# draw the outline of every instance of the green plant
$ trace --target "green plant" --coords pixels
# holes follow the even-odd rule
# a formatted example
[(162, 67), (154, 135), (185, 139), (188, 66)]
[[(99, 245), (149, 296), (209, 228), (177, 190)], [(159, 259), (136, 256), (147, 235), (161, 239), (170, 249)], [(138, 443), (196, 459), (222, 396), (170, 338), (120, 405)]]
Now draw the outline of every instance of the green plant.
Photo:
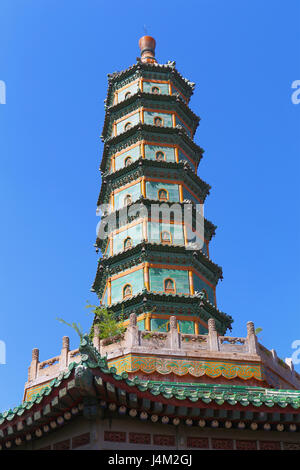
[[(109, 338), (122, 335), (125, 332), (126, 328), (121, 324), (124, 320), (124, 316), (123, 311), (117, 320), (113, 313), (114, 312), (109, 311), (106, 307), (102, 307), (88, 304), (86, 307), (91, 309), (97, 319), (95, 320), (94, 327), (96, 323), (99, 327), (99, 335), (100, 339)], [(94, 335), (94, 328), (93, 326), (90, 335), (92, 338)]]
[[(102, 307), (89, 304), (85, 307), (90, 309), (97, 319), (92, 327), (89, 335), (90, 339), (93, 339), (94, 333), (94, 327), (96, 323), (99, 327), (99, 335), (100, 339), (109, 338), (122, 335), (126, 329), (121, 323), (124, 319), (123, 311), (117, 320), (113, 313), (109, 311), (106, 307)], [(61, 318), (57, 318), (58, 321), (74, 329), (81, 339), (85, 335), (81, 325), (74, 322), (70, 323)]]
[(80, 324), (78, 323), (77, 325), (75, 322), (71, 323), (66, 322), (66, 321), (61, 318), (57, 318), (58, 321), (72, 328), (76, 331), (80, 338), (81, 340), (84, 334), (84, 333)]
[(263, 328), (259, 327), (255, 329), (255, 335), (259, 334), (262, 330), (262, 329)]

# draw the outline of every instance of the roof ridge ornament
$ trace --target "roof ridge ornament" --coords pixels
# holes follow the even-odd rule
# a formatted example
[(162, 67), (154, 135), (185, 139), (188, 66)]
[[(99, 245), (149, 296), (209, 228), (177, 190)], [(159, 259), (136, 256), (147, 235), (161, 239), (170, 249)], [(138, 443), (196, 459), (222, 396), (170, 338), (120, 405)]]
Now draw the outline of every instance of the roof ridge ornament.
[(167, 65), (173, 68), (175, 68), (176, 64), (176, 62), (174, 61), (170, 61), (170, 59), (167, 63)]

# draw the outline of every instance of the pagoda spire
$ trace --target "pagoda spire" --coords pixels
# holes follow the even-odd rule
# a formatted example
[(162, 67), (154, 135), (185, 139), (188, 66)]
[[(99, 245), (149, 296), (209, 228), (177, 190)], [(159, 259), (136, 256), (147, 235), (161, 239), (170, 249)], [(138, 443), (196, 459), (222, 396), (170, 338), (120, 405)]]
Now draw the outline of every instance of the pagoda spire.
[(146, 35), (142, 37), (141, 37), (139, 41), (139, 46), (141, 53), (141, 62), (146, 63), (157, 63), (156, 59), (155, 58), (155, 52), (156, 42), (154, 38), (150, 36)]

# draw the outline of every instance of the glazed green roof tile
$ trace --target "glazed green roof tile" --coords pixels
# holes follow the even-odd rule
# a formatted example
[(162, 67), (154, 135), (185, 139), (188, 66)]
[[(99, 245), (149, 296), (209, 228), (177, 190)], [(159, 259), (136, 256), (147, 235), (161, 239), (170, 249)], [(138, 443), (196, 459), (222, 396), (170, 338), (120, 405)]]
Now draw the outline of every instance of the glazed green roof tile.
[[(49, 395), (53, 389), (59, 387), (64, 380), (70, 376), (70, 371), (60, 374), (61, 379), (59, 381), (58, 377), (54, 379), (44, 388), (36, 394), (33, 395), (30, 401), (25, 401), (21, 404), (12, 410), (11, 409), (0, 414), (0, 424), (2, 424), (5, 419), (8, 419), (8, 415), (12, 419), (16, 415), (22, 415), (25, 411), (30, 409), (36, 404), (40, 403), (43, 399), (43, 397)], [(72, 363), (77, 366), (79, 363)], [(73, 365), (71, 363), (69, 367)]]
[[(137, 377), (132, 380), (125, 378), (127, 385), (134, 387), (142, 387), (144, 391), (148, 390), (155, 396), (166, 394), (171, 397), (175, 397), (181, 400), (190, 399), (194, 400), (196, 392), (199, 399), (204, 402), (208, 400), (209, 402), (219, 400), (226, 401), (230, 404), (235, 404), (239, 403), (245, 406), (251, 403), (257, 406), (268, 403), (270, 407), (276, 404), (285, 408), (288, 404), (292, 404), (295, 409), (300, 409), (300, 391), (286, 390), (275, 390), (258, 387), (206, 384), (190, 383), (183, 383), (148, 381), (141, 380)], [(93, 351), (98, 357), (102, 357), (86, 337), (81, 347)], [(115, 375), (115, 368), (109, 368), (109, 373)], [(124, 375), (120, 378), (123, 379)]]

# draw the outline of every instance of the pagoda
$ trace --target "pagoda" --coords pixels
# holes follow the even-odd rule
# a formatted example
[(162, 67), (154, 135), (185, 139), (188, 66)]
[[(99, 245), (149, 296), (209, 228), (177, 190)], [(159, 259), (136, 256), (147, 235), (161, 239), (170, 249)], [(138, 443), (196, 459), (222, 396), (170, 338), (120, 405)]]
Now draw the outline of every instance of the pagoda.
[(259, 342), (252, 321), (247, 322), (244, 337), (229, 336), (226, 331), (232, 327), (232, 318), (217, 308), (216, 287), (222, 276), (222, 269), (211, 260), (209, 246), (217, 228), (204, 217), (203, 206), (211, 188), (197, 173), (204, 150), (193, 141), (199, 119), (188, 106), (195, 85), (180, 75), (172, 61), (160, 65), (155, 58), (155, 39), (145, 36), (140, 39), (141, 56), (129, 69), (109, 75), (102, 137), (104, 144), (101, 166), (102, 184), (97, 205), (101, 219), (97, 229), (96, 250), (101, 252), (92, 289), (98, 296), (100, 306), (107, 308), (125, 330), (117, 336), (100, 339), (101, 324), (96, 316), (90, 334), (81, 335), (79, 347), (70, 350), (69, 337), (64, 337), (60, 354), (40, 362), (39, 349), (33, 348), (22, 405), (0, 414), (0, 449), (51, 450), (78, 449), (122, 450), (135, 449), (169, 450), (192, 449), (260, 450), (299, 450), (300, 412), (300, 375), (295, 371), (291, 359), (280, 360), (274, 349), (269, 350)]
[(216, 304), (216, 287), (223, 270), (209, 258), (209, 244), (215, 232), (215, 226), (201, 215), (210, 186), (196, 174), (204, 151), (193, 140), (200, 118), (193, 113), (188, 104), (195, 85), (180, 75), (172, 61), (160, 66), (155, 59), (155, 39), (145, 35), (140, 41), (141, 57), (135, 65), (122, 72), (109, 75), (109, 85), (105, 105), (106, 113), (102, 135), (104, 150), (101, 165), (102, 185), (98, 201), (98, 207), (104, 207), (100, 235), (96, 242), (103, 255), (99, 260), (97, 273), (93, 287), (99, 298), (101, 304), (106, 306), (118, 316), (123, 315), (127, 319), (132, 312), (137, 313), (137, 325), (140, 331), (166, 331), (169, 327), (170, 316), (175, 316), (178, 322), (178, 330), (183, 333), (204, 334), (208, 331), (208, 319), (213, 317), (218, 332), (223, 335), (231, 325), (232, 318), (218, 310)]

